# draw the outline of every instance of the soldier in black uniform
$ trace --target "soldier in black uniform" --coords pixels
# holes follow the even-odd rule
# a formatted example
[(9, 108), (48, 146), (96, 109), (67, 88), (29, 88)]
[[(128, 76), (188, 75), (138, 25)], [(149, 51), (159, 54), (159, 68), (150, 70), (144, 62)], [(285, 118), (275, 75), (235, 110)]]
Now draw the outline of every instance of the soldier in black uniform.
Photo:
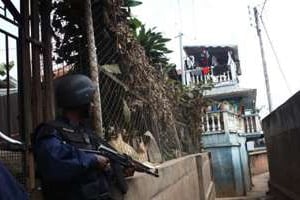
[(62, 108), (62, 115), (57, 120), (41, 124), (36, 130), (33, 141), (34, 154), (36, 159), (38, 175), (41, 179), (44, 196), (46, 200), (101, 200), (112, 199), (110, 191), (110, 187), (112, 180), (116, 180), (118, 187), (125, 194), (127, 186), (124, 180), (123, 171), (119, 165), (113, 163), (106, 157), (99, 155), (86, 153), (80, 150), (82, 148), (90, 150), (95, 150), (99, 144), (104, 142), (93, 133), (86, 121), (89, 117), (90, 109), (90, 104), (92, 100), (95, 89), (95, 87), (90, 79), (83, 75), (69, 75), (56, 80), (55, 89), (56, 100), (58, 107)]

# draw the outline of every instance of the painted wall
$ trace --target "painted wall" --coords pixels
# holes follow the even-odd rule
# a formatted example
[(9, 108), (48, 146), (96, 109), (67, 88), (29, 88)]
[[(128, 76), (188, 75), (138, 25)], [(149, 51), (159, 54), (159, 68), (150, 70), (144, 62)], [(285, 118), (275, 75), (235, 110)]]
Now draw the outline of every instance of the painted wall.
[(217, 197), (226, 197), (241, 196), (246, 194), (251, 188), (250, 169), (249, 170), (248, 156), (246, 148), (246, 138), (236, 133), (228, 133), (222, 132), (224, 133), (204, 134), (202, 139), (204, 148), (207, 151), (211, 153), (214, 179), (216, 185), (216, 189)]

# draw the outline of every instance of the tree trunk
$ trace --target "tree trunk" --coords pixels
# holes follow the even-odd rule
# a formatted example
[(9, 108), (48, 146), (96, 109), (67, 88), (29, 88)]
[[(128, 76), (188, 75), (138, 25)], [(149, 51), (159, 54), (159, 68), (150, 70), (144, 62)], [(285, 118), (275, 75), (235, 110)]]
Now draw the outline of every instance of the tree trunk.
[(85, 0), (84, 3), (85, 26), (86, 27), (88, 51), (88, 57), (90, 68), (90, 73), (91, 79), (96, 86), (96, 89), (93, 101), (94, 106), (93, 109), (93, 122), (94, 128), (99, 137), (103, 137), (102, 122), (101, 100), (100, 94), (99, 83), (99, 78), (98, 63), (96, 50), (94, 34), (93, 20), (92, 18), (91, 1), (89, 0)]
[(50, 18), (51, 14), (51, 1), (41, 1), (42, 4), (41, 9), (41, 30), (43, 46), (43, 60), (44, 74), (43, 81), (44, 89), (43, 87), (44, 105), (44, 120), (46, 121), (53, 120), (55, 116), (54, 100), (53, 85), (52, 59), (52, 46), (51, 39), (52, 41), (51, 30), (50, 22), (51, 20)]

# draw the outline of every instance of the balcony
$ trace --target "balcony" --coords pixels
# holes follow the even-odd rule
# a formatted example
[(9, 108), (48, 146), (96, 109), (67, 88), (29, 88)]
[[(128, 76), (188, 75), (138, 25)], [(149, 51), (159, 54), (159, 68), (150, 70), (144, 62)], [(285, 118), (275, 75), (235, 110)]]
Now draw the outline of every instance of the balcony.
[(243, 115), (239, 115), (235, 113), (228, 111), (216, 111), (214, 112), (207, 112), (202, 118), (202, 129), (205, 135), (206, 134), (211, 134), (223, 132), (231, 132), (247, 134), (256, 133), (260, 133), (263, 131), (262, 130), (258, 114)]
[(212, 75), (214, 74), (213, 70), (214, 70), (212, 66), (211, 69), (209, 73), (207, 74), (200, 73), (201, 69), (194, 69), (186, 70), (185, 73), (186, 81), (186, 85), (201, 84), (209, 84), (211, 83), (215, 86), (213, 87), (218, 87), (227, 85), (237, 83), (238, 80), (236, 75), (229, 70), (221, 74), (217, 75)]

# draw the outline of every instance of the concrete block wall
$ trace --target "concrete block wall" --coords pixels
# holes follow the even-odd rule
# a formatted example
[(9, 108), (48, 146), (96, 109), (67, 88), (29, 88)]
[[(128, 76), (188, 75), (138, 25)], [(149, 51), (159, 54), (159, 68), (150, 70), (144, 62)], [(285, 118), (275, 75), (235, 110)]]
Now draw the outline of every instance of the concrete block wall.
[(251, 151), (249, 154), (251, 170), (251, 174), (253, 175), (257, 175), (268, 172), (269, 171), (268, 164), (267, 151), (265, 150), (260, 150), (256, 151)]
[(168, 199), (177, 200), (211, 200), (215, 199), (215, 189), (212, 176), (210, 158), (208, 153), (191, 155), (164, 163), (159, 168), (160, 177), (157, 178), (142, 174), (138, 174), (133, 177), (128, 179), (129, 189), (124, 198), (126, 200), (170, 200)]

